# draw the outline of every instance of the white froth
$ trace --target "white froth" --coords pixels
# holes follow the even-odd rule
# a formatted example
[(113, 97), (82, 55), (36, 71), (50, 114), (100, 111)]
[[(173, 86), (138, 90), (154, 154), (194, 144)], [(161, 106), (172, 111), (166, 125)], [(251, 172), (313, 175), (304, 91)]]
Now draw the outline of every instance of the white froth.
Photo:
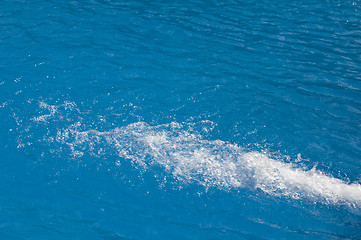
[(65, 143), (70, 146), (75, 155), (82, 151), (93, 151), (95, 144), (105, 142), (108, 147), (114, 147), (121, 158), (130, 159), (134, 164), (146, 168), (150, 168), (155, 165), (162, 167), (177, 179), (183, 182), (196, 183), (208, 187), (216, 187), (222, 189), (235, 189), (239, 188), (258, 189), (270, 195), (295, 199), (306, 199), (327, 204), (343, 204), (356, 207), (361, 207), (361, 185), (357, 183), (349, 184), (339, 179), (329, 176), (315, 169), (307, 171), (295, 167), (291, 164), (274, 159), (261, 152), (253, 151), (248, 151), (236, 145), (219, 140), (207, 140), (195, 131), (189, 130), (190, 125), (175, 123), (154, 126), (150, 126), (143, 122), (139, 122), (107, 132), (101, 132), (93, 130), (85, 131), (79, 131), (80, 124), (76, 124), (63, 131), (59, 131), (56, 139), (60, 142)]
[(49, 112), (48, 114), (44, 114), (36, 117), (31, 118), (32, 121), (37, 122), (47, 122), (47, 121), (55, 116), (61, 108), (66, 110), (70, 109), (70, 110), (76, 107), (76, 105), (74, 102), (66, 101), (62, 104), (58, 105), (51, 105), (46, 103), (42, 101), (39, 102), (39, 107), (48, 111)]
[(249, 153), (245, 153), (243, 157), (247, 162), (248, 166), (252, 167), (255, 171), (253, 176), (256, 180), (256, 187), (270, 194), (278, 196), (287, 196), (295, 199), (310, 198), (314, 200), (321, 200), (322, 202), (334, 204), (339, 203), (343, 203), (361, 206), (361, 185), (356, 183), (348, 184), (339, 179), (328, 176), (321, 172), (315, 169), (307, 171), (292, 167), (292, 165), (277, 161), (277, 160), (270, 158), (264, 154), (257, 152), (251, 152)]

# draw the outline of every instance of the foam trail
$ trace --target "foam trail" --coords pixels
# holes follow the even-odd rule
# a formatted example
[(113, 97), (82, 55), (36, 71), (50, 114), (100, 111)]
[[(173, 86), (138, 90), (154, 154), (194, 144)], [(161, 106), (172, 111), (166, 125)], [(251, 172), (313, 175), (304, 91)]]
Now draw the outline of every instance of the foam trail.
[(355, 207), (361, 207), (361, 185), (357, 183), (348, 184), (341, 180), (327, 175), (315, 169), (307, 171), (295, 167), (291, 164), (282, 162), (272, 158), (263, 153), (255, 151), (249, 151), (236, 145), (219, 140), (208, 141), (192, 129), (191, 125), (175, 123), (154, 126), (150, 126), (143, 122), (139, 122), (107, 132), (100, 132), (95, 130), (79, 131), (80, 124), (76, 124), (63, 131), (59, 131), (56, 139), (60, 142), (67, 143), (77, 155), (80, 151), (89, 151), (89, 147), (97, 143), (104, 142), (111, 147), (115, 147), (119, 156), (123, 158), (130, 159), (133, 163), (145, 168), (149, 168), (154, 165), (162, 167), (180, 181), (197, 183), (207, 187), (215, 187), (223, 189), (235, 189), (239, 188), (258, 189), (270, 195), (295, 199), (306, 199), (327, 204), (342, 204)]

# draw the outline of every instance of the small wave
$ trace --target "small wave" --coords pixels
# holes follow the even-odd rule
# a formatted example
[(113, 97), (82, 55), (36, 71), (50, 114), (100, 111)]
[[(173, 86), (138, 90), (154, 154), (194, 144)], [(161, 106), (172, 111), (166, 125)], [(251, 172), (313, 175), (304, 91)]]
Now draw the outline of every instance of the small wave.
[[(234, 144), (220, 140), (206, 140), (199, 131), (194, 130), (192, 124), (182, 124), (174, 122), (167, 124), (151, 126), (143, 122), (138, 122), (126, 126), (103, 132), (95, 130), (89, 130), (85, 131), (81, 123), (77, 123), (64, 130), (59, 130), (56, 137), (56, 141), (69, 145), (74, 155), (81, 156), (86, 152), (95, 151), (95, 144), (106, 144), (106, 148), (114, 148), (119, 156), (124, 159), (129, 159), (138, 166), (148, 169), (154, 166), (160, 166), (181, 182), (201, 184), (207, 188), (214, 187), (222, 189), (249, 189), (260, 190), (272, 196), (294, 199), (305, 199), (326, 204), (339, 204), (359, 208), (361, 204), (361, 186), (358, 182), (350, 184), (326, 174), (316, 169), (306, 170), (296, 167), (290, 163), (285, 163), (262, 152), (248, 150)], [(213, 124), (210, 122), (203, 122), (204, 125)]]

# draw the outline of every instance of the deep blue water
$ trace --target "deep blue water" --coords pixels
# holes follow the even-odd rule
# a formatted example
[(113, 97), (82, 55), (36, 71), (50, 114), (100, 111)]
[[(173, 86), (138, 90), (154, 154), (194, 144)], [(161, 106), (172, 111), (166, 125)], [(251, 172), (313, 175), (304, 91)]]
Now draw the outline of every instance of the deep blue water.
[(119, 1), (102, 0), (82, 1), (16, 1), (5, 0), (0, 3), (0, 154), (0, 239), (361, 239), (361, 2), (356, 0), (282, 1), (278, 0), (214, 1)]

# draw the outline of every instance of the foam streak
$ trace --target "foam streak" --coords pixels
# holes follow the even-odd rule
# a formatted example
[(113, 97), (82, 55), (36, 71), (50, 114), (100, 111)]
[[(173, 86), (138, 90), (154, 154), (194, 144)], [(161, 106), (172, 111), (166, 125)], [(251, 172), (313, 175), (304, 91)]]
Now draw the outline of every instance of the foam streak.
[(79, 131), (80, 124), (74, 125), (64, 131), (58, 133), (57, 140), (69, 144), (74, 152), (79, 153), (79, 150), (93, 148), (94, 144), (104, 141), (109, 147), (114, 147), (121, 158), (129, 159), (135, 164), (144, 168), (150, 168), (155, 165), (162, 167), (180, 181), (200, 184), (206, 187), (216, 187), (222, 189), (235, 189), (239, 188), (258, 189), (270, 195), (295, 199), (306, 199), (327, 204), (343, 204), (355, 207), (361, 207), (361, 185), (357, 183), (348, 184), (342, 180), (329, 176), (315, 169), (307, 171), (295, 167), (291, 164), (274, 159), (264, 153), (253, 151), (249, 151), (236, 145), (219, 140), (208, 141), (195, 131), (190, 130), (190, 125), (175, 123), (154, 126), (150, 126), (143, 122), (139, 122), (107, 132), (101, 132), (93, 130), (85, 131)]

